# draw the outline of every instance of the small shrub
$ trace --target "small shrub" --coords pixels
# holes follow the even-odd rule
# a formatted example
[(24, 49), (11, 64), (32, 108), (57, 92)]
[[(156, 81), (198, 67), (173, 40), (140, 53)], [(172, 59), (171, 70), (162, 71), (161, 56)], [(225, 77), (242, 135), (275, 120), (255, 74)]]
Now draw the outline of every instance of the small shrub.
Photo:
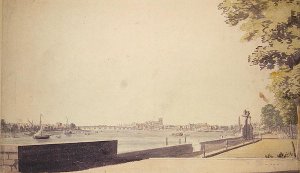
[(277, 156), (279, 158), (285, 158), (285, 153), (284, 155), (281, 151)]
[(279, 158), (284, 158), (293, 157), (293, 154), (290, 152), (283, 153), (281, 152), (276, 156)]
[(273, 158), (273, 157), (270, 153), (266, 155), (265, 154), (265, 158)]

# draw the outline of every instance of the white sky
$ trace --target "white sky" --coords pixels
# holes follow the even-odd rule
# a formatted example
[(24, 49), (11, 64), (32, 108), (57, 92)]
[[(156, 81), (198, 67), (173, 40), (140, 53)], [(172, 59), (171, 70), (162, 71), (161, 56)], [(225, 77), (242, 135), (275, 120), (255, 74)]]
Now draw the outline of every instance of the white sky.
[(40, 112), (44, 114), (44, 123), (65, 122), (68, 115), (70, 122), (81, 125), (116, 124), (154, 120), (162, 116), (166, 124), (180, 124), (206, 122), (213, 124), (235, 124), (245, 108), (250, 110), (254, 121), (259, 121), (260, 109), (265, 103), (259, 99), (258, 94), (260, 90), (270, 97), (264, 89), (268, 80), (268, 73), (259, 71), (256, 67), (250, 67), (246, 57), (256, 48), (256, 43), (240, 42), (241, 32), (235, 27), (230, 27), (224, 23), (225, 19), (217, 8), (219, 1), (213, 0), (121, 0), (17, 0), (11, 1), (7, 0), (4, 4), (2, 78), (2, 115), (8, 121), (21, 121), (26, 122), (27, 119), (38, 121)]

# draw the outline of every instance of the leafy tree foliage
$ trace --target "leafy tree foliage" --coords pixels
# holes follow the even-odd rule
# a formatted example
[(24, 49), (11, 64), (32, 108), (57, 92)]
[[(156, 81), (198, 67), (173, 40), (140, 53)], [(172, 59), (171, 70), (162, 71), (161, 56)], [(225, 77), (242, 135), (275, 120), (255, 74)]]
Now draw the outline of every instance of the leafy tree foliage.
[[(223, 0), (219, 7), (226, 19), (226, 23), (232, 26), (239, 26), (244, 33), (242, 40), (245, 41), (260, 39), (261, 43), (248, 58), (249, 64), (259, 66), (261, 70), (265, 69), (269, 69), (273, 71), (270, 76), (272, 81), (268, 88), (275, 94), (275, 106), (280, 110), (281, 114), (284, 118), (286, 123), (297, 123), (297, 106), (299, 110), (300, 86), (300, 12), (300, 0)], [(294, 99), (299, 101), (295, 104)]]
[(219, 5), (219, 9), (223, 11), (223, 14), (226, 18), (226, 23), (232, 26), (240, 24), (240, 29), (245, 32), (241, 40), (249, 41), (260, 38), (262, 45), (257, 47), (249, 58), (249, 62), (253, 65), (259, 65), (261, 69), (267, 68), (268, 69), (274, 69), (275, 65), (280, 66), (287, 65), (290, 69), (299, 64), (300, 58), (300, 34), (299, 30), (300, 26), (300, 2), (296, 0), (225, 0)]
[(271, 104), (266, 104), (261, 110), (261, 117), (262, 123), (266, 129), (271, 130), (275, 130), (281, 127), (282, 127), (283, 123), (282, 117), (280, 116), (280, 112)]
[(286, 68), (281, 68), (277, 71), (271, 73), (270, 77), (272, 82), (268, 86), (269, 90), (273, 92), (275, 97), (275, 106), (279, 109), (281, 114), (284, 118), (285, 125), (286, 124), (297, 124), (297, 118), (296, 114), (297, 109), (295, 104), (292, 98), (294, 94), (295, 93), (299, 93), (300, 83), (300, 69), (298, 64), (293, 70), (290, 70)]

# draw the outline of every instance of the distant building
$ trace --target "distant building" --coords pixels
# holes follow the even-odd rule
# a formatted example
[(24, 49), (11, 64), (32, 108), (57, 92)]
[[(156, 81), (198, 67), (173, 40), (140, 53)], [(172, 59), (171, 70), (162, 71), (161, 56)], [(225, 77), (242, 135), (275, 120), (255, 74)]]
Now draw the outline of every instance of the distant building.
[(163, 118), (159, 118), (159, 121), (158, 121), (162, 126), (163, 124)]
[(158, 121), (147, 121), (144, 123), (136, 123), (136, 129), (143, 130), (157, 130), (164, 129), (163, 120), (163, 118), (159, 118)]

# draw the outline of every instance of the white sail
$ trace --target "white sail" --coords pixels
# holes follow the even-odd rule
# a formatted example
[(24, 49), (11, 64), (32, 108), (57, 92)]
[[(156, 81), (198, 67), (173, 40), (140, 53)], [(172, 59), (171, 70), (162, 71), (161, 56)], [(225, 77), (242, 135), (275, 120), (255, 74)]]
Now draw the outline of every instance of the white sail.
[(41, 116), (43, 115), (40, 115), (40, 128), (38, 132), (33, 135), (34, 138), (37, 139), (47, 139), (51, 136), (50, 135), (46, 135), (44, 134), (43, 136), (43, 125), (42, 127)]
[(41, 124), (39, 131), (38, 132), (34, 134), (34, 137), (38, 136), (42, 136), (42, 134), (43, 128)]

